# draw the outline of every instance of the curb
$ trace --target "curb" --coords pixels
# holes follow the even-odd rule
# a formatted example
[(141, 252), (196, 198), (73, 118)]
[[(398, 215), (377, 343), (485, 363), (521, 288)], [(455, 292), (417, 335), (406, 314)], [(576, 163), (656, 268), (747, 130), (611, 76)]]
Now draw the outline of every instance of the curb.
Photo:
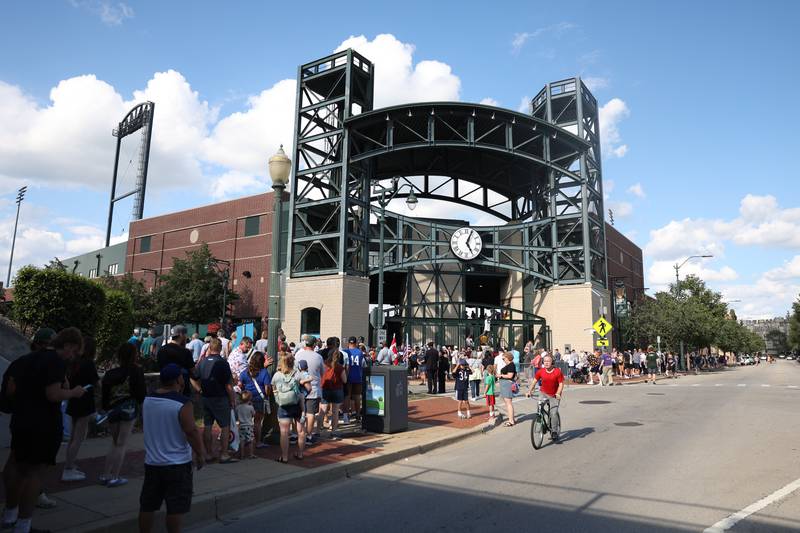
[[(497, 426), (482, 424), (467, 430), (395, 451), (351, 459), (337, 463), (288, 474), (274, 478), (267, 482), (253, 483), (192, 499), (192, 511), (184, 517), (183, 527), (197, 526), (222, 519), (226, 515), (297, 493), (311, 486), (317, 486), (356, 475), (405, 458), (426, 453), (471, 437), (483, 434)], [(138, 513), (127, 513), (65, 530), (66, 533), (115, 533), (138, 532)], [(156, 513), (155, 521), (157, 530), (162, 530), (165, 510)]]

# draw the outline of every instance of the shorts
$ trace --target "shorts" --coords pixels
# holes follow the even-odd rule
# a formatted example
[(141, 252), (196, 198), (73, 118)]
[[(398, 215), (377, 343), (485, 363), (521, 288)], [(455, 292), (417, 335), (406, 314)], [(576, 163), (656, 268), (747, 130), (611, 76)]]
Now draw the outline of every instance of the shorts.
[(362, 394), (363, 389), (362, 387), (362, 383), (347, 383), (347, 396), (351, 399), (358, 397), (360, 398)]
[(322, 392), (322, 404), (339, 404), (343, 403), (344, 397), (344, 393), (343, 389), (331, 389), (327, 390), (323, 389)]
[(315, 416), (319, 412), (320, 402), (320, 398), (307, 398), (305, 401), (305, 412), (307, 416)]
[(468, 401), (468, 392), (470, 392), (466, 389), (464, 390), (456, 390), (456, 399), (459, 401)]
[[(302, 411), (299, 403), (295, 405), (282, 406), (278, 406), (277, 415), (278, 420), (294, 420), (299, 421), (302, 415)], [(305, 400), (308, 402), (317, 402), (318, 406), (318, 398), (313, 400)]]
[(650, 374), (656, 374), (658, 370), (657, 367), (647, 367), (647, 373)]
[(252, 397), (252, 398), (251, 402), (253, 406), (256, 413), (264, 413), (265, 411), (265, 402), (260, 396), (258, 397)]
[(592, 374), (593, 373), (600, 373), (600, 366), (592, 366), (590, 370)]
[(486, 402), (487, 406), (495, 406), (495, 396), (492, 394), (487, 394), (486, 397)]
[(242, 442), (247, 443), (253, 442), (255, 440), (254, 435), (254, 426), (250, 425), (243, 425), (239, 424), (239, 435)]
[(225, 428), (230, 427), (231, 417), (231, 407), (228, 397), (203, 397), (202, 399), (204, 414), (204, 426), (209, 427), (216, 421), (220, 428)]
[(32, 465), (52, 465), (56, 464), (56, 456), (61, 446), (62, 434), (62, 430), (58, 428), (49, 430), (43, 428), (35, 430), (27, 429), (15, 429), (11, 428), (11, 449), (14, 453), (15, 461), (21, 463)]
[(140, 512), (155, 512), (160, 510), (162, 502), (166, 502), (166, 515), (179, 514), (185, 514), (190, 511), (193, 489), (193, 481), (192, 462), (186, 464), (157, 466), (145, 464), (145, 475), (140, 496)]

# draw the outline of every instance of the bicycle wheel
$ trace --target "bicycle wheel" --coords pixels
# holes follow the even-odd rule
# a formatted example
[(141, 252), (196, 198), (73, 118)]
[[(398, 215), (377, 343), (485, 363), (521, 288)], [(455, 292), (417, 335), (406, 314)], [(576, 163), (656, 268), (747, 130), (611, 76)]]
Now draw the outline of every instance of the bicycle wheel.
[(531, 430), (531, 440), (533, 447), (537, 450), (541, 448), (543, 444), (545, 431), (544, 422), (541, 416), (537, 414), (532, 423)]

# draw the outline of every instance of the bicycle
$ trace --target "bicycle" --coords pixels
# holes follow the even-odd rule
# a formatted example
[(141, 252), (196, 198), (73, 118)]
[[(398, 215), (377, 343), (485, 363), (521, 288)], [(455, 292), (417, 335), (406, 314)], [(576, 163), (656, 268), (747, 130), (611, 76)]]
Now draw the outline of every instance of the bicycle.
[[(543, 399), (539, 397), (538, 402), (537, 413), (532, 422), (531, 429), (531, 441), (534, 449), (539, 450), (543, 445), (545, 434), (550, 433), (553, 426), (551, 417), (550, 406), (550, 400), (547, 398)], [(560, 414), (556, 412), (555, 416), (560, 428)]]

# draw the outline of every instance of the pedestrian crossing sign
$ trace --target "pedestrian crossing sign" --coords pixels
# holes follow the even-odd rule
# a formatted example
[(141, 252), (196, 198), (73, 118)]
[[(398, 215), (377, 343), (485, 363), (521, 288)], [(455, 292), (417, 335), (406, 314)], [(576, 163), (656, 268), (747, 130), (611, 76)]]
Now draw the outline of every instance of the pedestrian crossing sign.
[(597, 339), (596, 345), (599, 347), (608, 347), (609, 345), (609, 340), (607, 339), (599, 339), (598, 341)]
[(611, 324), (604, 318), (600, 317), (592, 326), (597, 333), (600, 337), (605, 337), (611, 332), (612, 328)]

